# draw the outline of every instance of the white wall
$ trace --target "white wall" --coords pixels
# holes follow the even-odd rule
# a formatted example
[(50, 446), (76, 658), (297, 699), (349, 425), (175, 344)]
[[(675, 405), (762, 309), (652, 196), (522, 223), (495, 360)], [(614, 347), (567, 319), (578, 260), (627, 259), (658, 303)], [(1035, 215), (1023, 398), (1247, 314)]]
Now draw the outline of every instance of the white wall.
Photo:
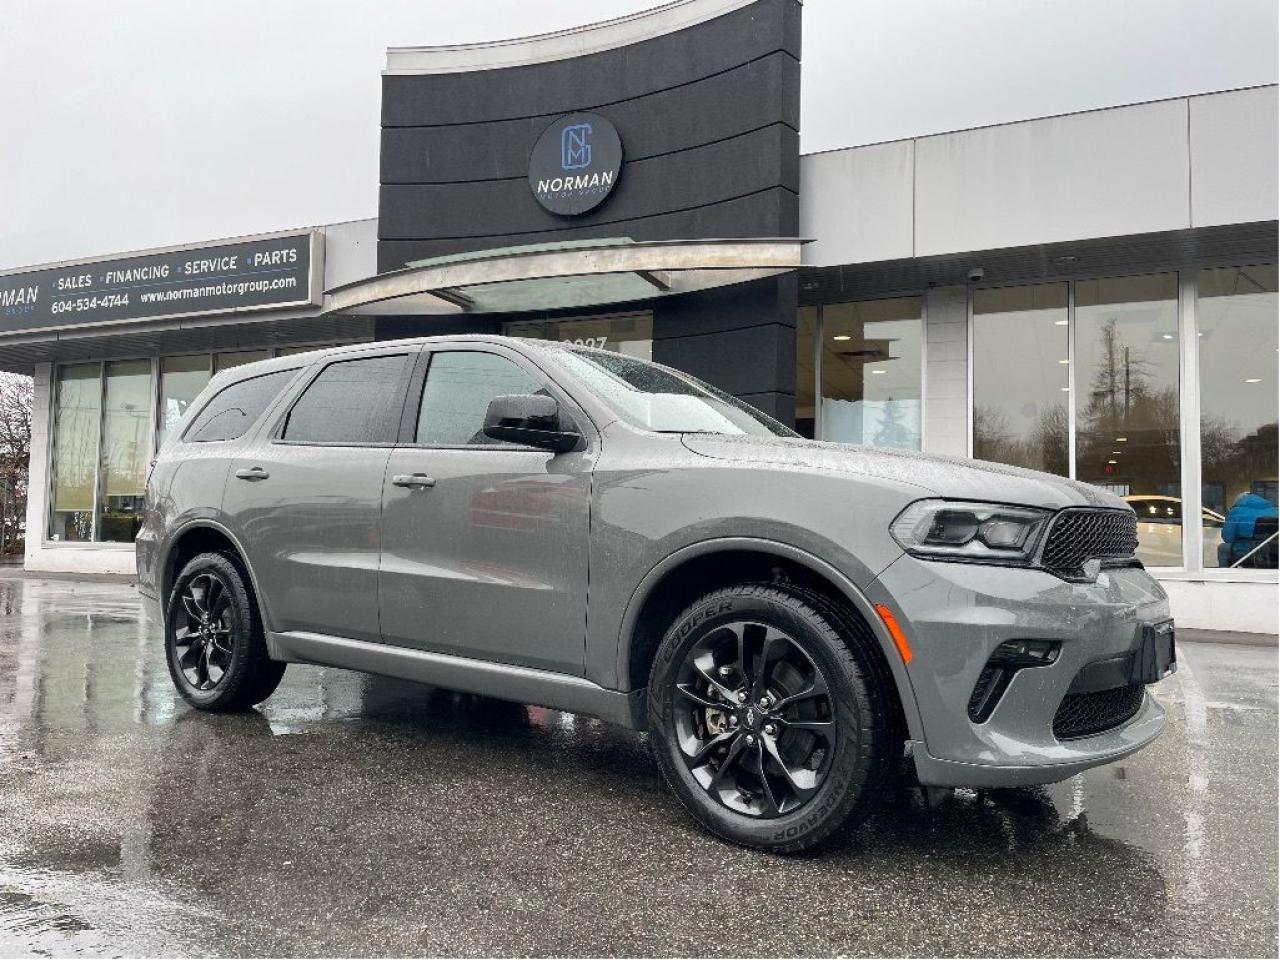
[(818, 238), (804, 250), (806, 265), (862, 263), (1277, 219), (1277, 86), (1267, 86), (1046, 118), (804, 156), (801, 160), (800, 236)]
[(1200, 226), (1278, 219), (1278, 163), (1277, 116), (1280, 112), (1276, 86), (1191, 99), (1189, 120), (1192, 175), (1190, 185), (1192, 223)]
[(1209, 580), (1163, 579), (1160, 584), (1168, 594), (1176, 625), (1185, 628), (1273, 634), (1280, 633), (1280, 587), (1274, 582), (1226, 582)]
[(968, 290), (961, 285), (928, 289), (925, 295), (925, 352), (923, 450), (929, 453), (964, 457), (968, 455)]

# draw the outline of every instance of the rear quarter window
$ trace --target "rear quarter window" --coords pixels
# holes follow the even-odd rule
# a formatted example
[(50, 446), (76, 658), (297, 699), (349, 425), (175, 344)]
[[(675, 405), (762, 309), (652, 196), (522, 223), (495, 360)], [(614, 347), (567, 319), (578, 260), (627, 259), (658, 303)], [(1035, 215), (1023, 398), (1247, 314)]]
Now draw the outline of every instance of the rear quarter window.
[(205, 442), (234, 440), (244, 435), (296, 374), (298, 367), (267, 374), (233, 383), (216, 394), (194, 419), (183, 435), (184, 442)]

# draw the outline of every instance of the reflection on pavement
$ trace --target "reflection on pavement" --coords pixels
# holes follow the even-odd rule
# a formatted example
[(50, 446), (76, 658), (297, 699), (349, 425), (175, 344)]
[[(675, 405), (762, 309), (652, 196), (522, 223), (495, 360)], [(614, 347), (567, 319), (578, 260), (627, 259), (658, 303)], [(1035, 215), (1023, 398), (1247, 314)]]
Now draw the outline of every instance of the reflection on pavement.
[[(1185, 644), (1179, 674), (1157, 690), (1172, 719), (1165, 737), (1136, 757), (1047, 788), (962, 792), (930, 811), (906, 774), (884, 807), (840, 848), (790, 859), (749, 852), (711, 839), (683, 815), (649, 759), (645, 737), (590, 719), (356, 673), (293, 665), (272, 700), (248, 715), (200, 715), (179, 700), (166, 673), (157, 626), (147, 621), (131, 588), (116, 584), (0, 579), (0, 952), (163, 953), (909, 954), (1267, 953), (1276, 951), (1276, 649)], [(736, 924), (730, 942), (717, 932), (728, 917)]]

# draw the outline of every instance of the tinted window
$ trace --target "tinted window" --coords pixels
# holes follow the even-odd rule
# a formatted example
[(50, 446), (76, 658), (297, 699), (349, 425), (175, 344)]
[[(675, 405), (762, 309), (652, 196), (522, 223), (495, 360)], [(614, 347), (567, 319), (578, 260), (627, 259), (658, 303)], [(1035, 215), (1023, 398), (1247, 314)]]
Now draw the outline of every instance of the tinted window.
[(395, 442), (401, 402), (401, 376), (407, 360), (405, 355), (371, 357), (337, 362), (328, 365), (303, 393), (290, 412), (284, 433), (284, 439), (300, 442), (329, 443), (364, 443)]
[(495, 396), (542, 393), (542, 385), (515, 363), (503, 357), (490, 353), (458, 351), (438, 353), (432, 356), (423, 392), (416, 432), (417, 443), (433, 445), (484, 445), (501, 443), (483, 434), (483, 424), (489, 403)]
[(184, 435), (184, 439), (190, 442), (201, 442), (231, 440), (242, 437), (296, 373), (296, 369), (289, 369), (238, 382), (227, 387), (218, 393), (196, 417)]

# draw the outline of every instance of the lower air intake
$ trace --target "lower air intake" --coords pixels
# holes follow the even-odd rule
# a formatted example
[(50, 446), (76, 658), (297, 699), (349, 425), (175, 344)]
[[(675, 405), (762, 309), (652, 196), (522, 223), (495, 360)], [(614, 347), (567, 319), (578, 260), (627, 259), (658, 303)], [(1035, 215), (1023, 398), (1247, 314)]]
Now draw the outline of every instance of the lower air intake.
[(1115, 728), (1135, 716), (1141, 708), (1145, 694), (1145, 686), (1137, 684), (1080, 694), (1068, 694), (1063, 700), (1054, 718), (1053, 727), (1054, 736), (1060, 740), (1079, 738), (1103, 732)]

